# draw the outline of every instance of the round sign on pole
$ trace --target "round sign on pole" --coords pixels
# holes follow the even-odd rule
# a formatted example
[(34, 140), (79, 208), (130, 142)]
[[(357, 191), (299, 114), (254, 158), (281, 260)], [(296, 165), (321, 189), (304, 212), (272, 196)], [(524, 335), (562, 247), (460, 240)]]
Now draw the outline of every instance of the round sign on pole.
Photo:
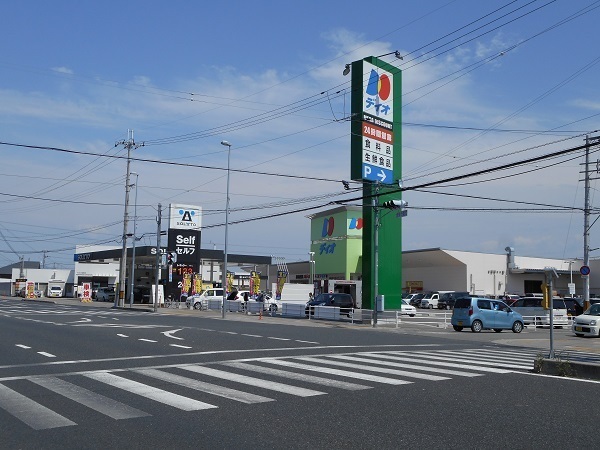
[(583, 265), (582, 267), (581, 265), (580, 271), (581, 275), (586, 276), (590, 274), (590, 270), (589, 266)]

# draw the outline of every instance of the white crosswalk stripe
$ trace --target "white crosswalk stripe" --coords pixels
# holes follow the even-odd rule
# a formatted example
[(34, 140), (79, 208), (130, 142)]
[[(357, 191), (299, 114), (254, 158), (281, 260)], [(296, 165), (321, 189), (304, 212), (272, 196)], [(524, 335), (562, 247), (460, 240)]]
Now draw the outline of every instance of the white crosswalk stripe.
[(61, 427), (76, 425), (76, 423), (51, 410), (21, 394), (1, 384), (0, 385), (0, 406), (9, 413), (36, 430), (40, 430)]
[(403, 368), (444, 374), (449, 375), (468, 377), (472, 377), (481, 376), (481, 374), (463, 371), (459, 371), (439, 368), (440, 367), (429, 367), (417, 364), (407, 364), (396, 362), (390, 362), (378, 360), (376, 358), (360, 357), (341, 355), (328, 355), (328, 358), (339, 358), (360, 363), (364, 363), (382, 365), (393, 367)]
[(101, 413), (117, 420), (149, 416), (149, 414), (102, 395), (93, 392), (89, 390), (58, 378), (49, 376), (43, 377), (37, 377), (28, 378), (32, 382)]
[(201, 381), (196, 380), (170, 373), (155, 369), (137, 369), (135, 372), (164, 381), (177, 384), (192, 389), (215, 395), (249, 404), (274, 401), (273, 399), (221, 386)]
[(181, 366), (179, 368), (189, 371), (218, 378), (275, 391), (297, 396), (306, 397), (320, 395), (324, 395), (326, 392), (322, 392), (290, 385), (271, 381), (267, 382), (267, 381), (233, 373), (197, 365), (187, 365)]
[(189, 411), (216, 408), (216, 406), (166, 391), (131, 380), (106, 372), (96, 372), (94, 373), (86, 373), (84, 376), (124, 390), (185, 411)]
[[(393, 369), (390, 369), (372, 366), (367, 366), (359, 364), (341, 362), (337, 361), (332, 361), (326, 358), (302, 357), (297, 357), (298, 360), (316, 363), (322, 363), (342, 367), (364, 370), (372, 372), (401, 376), (426, 380), (435, 381), (447, 380), (451, 378), (439, 376), (406, 371)], [(341, 356), (339, 357), (343, 358), (346, 356)]]
[[(515, 351), (498, 348), (468, 348), (449, 350), (392, 350), (250, 358), (203, 364), (184, 364), (144, 368), (118, 369), (118, 375), (109, 370), (48, 376), (39, 375), (21, 378), (40, 387), (115, 420), (141, 418), (152, 414), (110, 398), (116, 395), (110, 392), (120, 390), (185, 411), (200, 411), (229, 406), (233, 402), (252, 404), (276, 401), (276, 399), (260, 395), (251, 391), (264, 390), (292, 396), (309, 397), (328, 394), (332, 388), (353, 391), (372, 389), (378, 385), (399, 386), (420, 382), (436, 382), (458, 377), (464, 378), (479, 377), (489, 373), (503, 374), (530, 369), (538, 352), (522, 350)], [(9, 384), (18, 379), (12, 378), (0, 382), (0, 408), (33, 429), (39, 430), (77, 425), (72, 419), (24, 395), (23, 386), (17, 391)], [(193, 396), (215, 396), (216, 404), (206, 403)], [(222, 386), (222, 382), (240, 384), (240, 389)], [(96, 393), (93, 382), (102, 383), (98, 388), (103, 394)], [(317, 385), (325, 390), (309, 389), (306, 385)], [(150, 385), (157, 380), (161, 389)], [(133, 374), (138, 381), (131, 380)]]
[(317, 384), (348, 390), (358, 390), (369, 389), (372, 387), (348, 382), (326, 378), (321, 377), (277, 369), (259, 366), (246, 363), (236, 362), (222, 363), (227, 366), (275, 376)]

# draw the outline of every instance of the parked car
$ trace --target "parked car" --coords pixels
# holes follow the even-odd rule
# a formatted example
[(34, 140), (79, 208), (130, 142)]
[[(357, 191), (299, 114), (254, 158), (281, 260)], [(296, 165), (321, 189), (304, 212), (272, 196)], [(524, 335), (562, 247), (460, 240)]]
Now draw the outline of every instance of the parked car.
[(408, 303), (405, 299), (401, 299), (401, 306), (400, 313), (403, 315), (407, 315), (413, 318), (416, 314), (416, 308)]
[[(549, 310), (545, 310), (542, 305), (543, 298), (536, 296), (534, 297), (524, 297), (516, 301), (511, 307), (515, 311), (521, 314), (524, 318), (525, 324), (529, 324), (533, 323), (537, 326), (550, 326), (550, 314)], [(556, 327), (568, 326), (567, 307), (562, 298), (555, 297), (553, 300), (553, 325)]]
[(500, 300), (495, 300), (475, 297), (471, 298), (458, 298), (454, 306), (451, 323), (455, 331), (461, 331), (466, 327), (470, 327), (473, 332), (479, 332), (484, 329), (492, 329), (496, 332), (509, 329), (516, 333), (520, 333), (524, 326), (524, 321), (522, 316)]
[(500, 298), (509, 306), (512, 306), (515, 302), (521, 298), (519, 295), (513, 294), (506, 294)]
[(403, 295), (403, 299), (407, 301), (408, 304), (417, 307), (419, 306), (420, 302), (425, 295), (424, 293), (411, 293), (409, 294), (405, 294)]
[(339, 307), (341, 314), (351, 315), (352, 310), (355, 306), (353, 298), (350, 294), (340, 293), (323, 293), (316, 296), (315, 299), (308, 302), (306, 304), (305, 312), (306, 316), (314, 314), (314, 306), (324, 306)]
[(421, 300), (420, 304), (420, 308), (428, 308), (430, 309), (437, 308), (439, 299), (442, 294), (452, 291), (433, 291), (435, 292), (430, 292), (425, 295)]
[(565, 297), (563, 299), (566, 305), (567, 309), (567, 316), (577, 316), (583, 314), (584, 310), (583, 303), (583, 299), (576, 297)]
[(96, 294), (96, 301), (102, 301), (104, 302), (109, 301), (114, 302), (115, 300), (116, 295), (114, 287), (101, 287), (97, 289)]
[(440, 295), (438, 302), (438, 306), (437, 304), (438, 309), (444, 309), (448, 310), (453, 308), (455, 303), (456, 299), (462, 297), (468, 297), (470, 296), (469, 292), (463, 291), (464, 292), (456, 291), (446, 292)]
[(188, 308), (192, 307), (195, 309), (202, 309), (203, 304), (211, 300), (223, 300), (223, 288), (209, 288), (204, 291), (200, 294), (189, 296), (186, 300), (186, 304)]
[(576, 336), (580, 337), (587, 336), (591, 336), (600, 337), (600, 302), (592, 305), (581, 315), (574, 318), (572, 326), (572, 330)]

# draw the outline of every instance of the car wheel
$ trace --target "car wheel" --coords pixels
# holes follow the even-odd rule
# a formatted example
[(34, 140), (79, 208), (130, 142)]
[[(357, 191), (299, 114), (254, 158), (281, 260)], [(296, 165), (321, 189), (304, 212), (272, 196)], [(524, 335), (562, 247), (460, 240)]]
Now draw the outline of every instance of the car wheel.
[(445, 309), (448, 310), (450, 310), (450, 308), (451, 310), (450, 305), (446, 305)]
[(517, 321), (513, 323), (512, 330), (515, 333), (519, 333), (523, 330), (523, 326), (522, 322), (518, 321)]
[(454, 325), (453, 327), (455, 331), (459, 332), (463, 330), (463, 327), (462, 326), (458, 326)]
[(269, 311), (272, 313), (276, 313), (278, 308), (277, 305), (273, 304), (272, 303), (269, 307)]
[(494, 331), (498, 333), (502, 331), (502, 329), (494, 329)]
[(410, 317), (415, 317), (415, 314), (409, 314)]
[(582, 337), (585, 335), (578, 333), (576, 333), (574, 334), (578, 337)]
[(480, 320), (476, 320), (472, 322), (471, 328), (472, 332), (479, 333), (483, 328), (482, 322)]
[(197, 303), (194, 303), (193, 307), (195, 308), (193, 309), (200, 310), (202, 307), (202, 303), (200, 302), (196, 302)]

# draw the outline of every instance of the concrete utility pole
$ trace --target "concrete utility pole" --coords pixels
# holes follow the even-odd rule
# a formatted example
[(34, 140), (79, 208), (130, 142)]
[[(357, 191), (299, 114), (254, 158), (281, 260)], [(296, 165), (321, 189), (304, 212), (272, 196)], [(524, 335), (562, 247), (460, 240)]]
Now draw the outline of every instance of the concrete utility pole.
[(161, 255), (161, 209), (161, 205), (159, 202), (158, 206), (157, 225), (157, 232), (156, 255), (156, 264), (155, 281), (154, 304), (154, 312), (156, 312), (158, 307), (159, 300), (158, 291), (159, 282), (161, 271), (161, 265), (160, 263), (162, 258)]
[[(598, 145), (600, 142), (600, 136), (592, 137), (586, 136), (586, 141), (585, 148), (586, 146), (584, 189), (585, 189), (584, 212), (584, 254), (583, 265), (589, 267), (589, 232), (590, 226), (589, 222), (590, 212), (590, 201), (589, 197), (590, 183), (589, 154), (590, 147), (593, 145)], [(584, 275), (584, 310), (590, 307), (589, 300), (590, 281), (589, 279), (590, 275)], [(596, 170), (598, 173), (598, 168)]]
[(133, 130), (128, 130), (128, 139), (117, 142), (114, 146), (123, 145), (127, 150), (126, 180), (125, 183), (125, 201), (123, 225), (122, 246), (122, 253), (119, 268), (119, 294), (115, 299), (115, 307), (124, 307), (126, 270), (127, 250), (128, 217), (128, 215), (130, 184), (130, 163), (131, 151), (144, 145), (142, 144), (136, 145), (133, 138)]

